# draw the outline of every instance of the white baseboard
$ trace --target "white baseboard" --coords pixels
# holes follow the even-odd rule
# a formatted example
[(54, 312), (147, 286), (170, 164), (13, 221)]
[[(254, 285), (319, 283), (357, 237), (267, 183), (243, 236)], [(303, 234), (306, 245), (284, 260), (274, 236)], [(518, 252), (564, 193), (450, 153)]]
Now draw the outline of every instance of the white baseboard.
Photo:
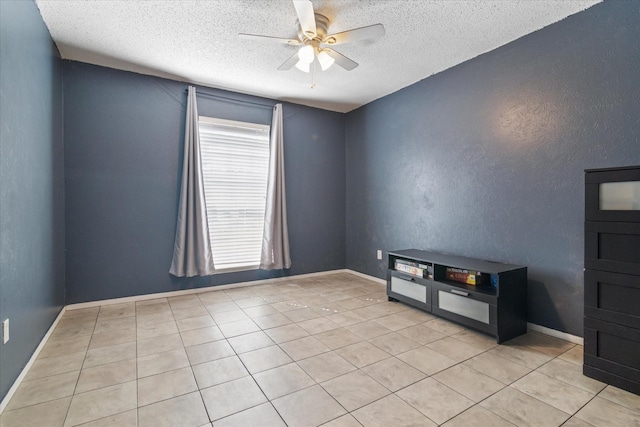
[(576, 344), (583, 345), (584, 341), (582, 337), (577, 336), (573, 335), (563, 332), (539, 325), (531, 323), (527, 323), (527, 327), (529, 331), (534, 331), (560, 339)]
[(80, 303), (70, 304), (66, 306), (66, 310), (74, 310), (99, 306), (141, 301), (152, 299), (180, 296), (211, 291), (253, 286), (268, 283), (288, 281), (322, 276), (341, 273), (349, 273), (352, 271), (345, 269), (334, 270), (273, 278), (222, 285), (217, 285), (205, 287), (180, 290), (118, 298)]
[(26, 376), (29, 370), (38, 357), (39, 354), (47, 342), (66, 310), (64, 306), (44, 336), (29, 360), (5, 396), (0, 403), (0, 414), (3, 413), (7, 405)]
[(347, 269), (343, 270), (343, 271), (351, 274), (357, 276), (367, 279), (386, 286), (387, 283), (385, 279), (382, 279), (362, 273), (354, 270)]

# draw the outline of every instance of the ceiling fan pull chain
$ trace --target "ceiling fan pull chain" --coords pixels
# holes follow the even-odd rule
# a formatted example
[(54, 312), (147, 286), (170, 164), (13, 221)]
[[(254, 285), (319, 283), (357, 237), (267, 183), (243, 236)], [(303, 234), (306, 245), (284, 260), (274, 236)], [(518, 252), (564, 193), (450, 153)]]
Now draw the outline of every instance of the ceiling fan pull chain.
[(314, 60), (312, 64), (311, 77), (312, 75), (312, 83), (310, 88), (313, 89), (315, 88), (316, 84), (315, 80), (316, 68), (316, 62), (317, 62), (314, 57)]

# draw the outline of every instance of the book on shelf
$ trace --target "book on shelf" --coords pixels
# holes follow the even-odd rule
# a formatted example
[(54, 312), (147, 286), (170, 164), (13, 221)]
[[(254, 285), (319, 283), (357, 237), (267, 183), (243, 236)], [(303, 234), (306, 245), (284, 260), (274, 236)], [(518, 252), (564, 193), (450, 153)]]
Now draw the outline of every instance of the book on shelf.
[(414, 267), (420, 268), (424, 270), (425, 270), (432, 265), (430, 264), (425, 264), (415, 261), (405, 260), (407, 259), (396, 258), (395, 260), (395, 264), (398, 265), (398, 264), (402, 264)]
[(471, 271), (465, 269), (461, 269), (448, 267), (446, 269), (446, 279), (474, 286), (479, 285), (485, 284), (487, 276), (482, 274), (481, 272)]
[(432, 266), (430, 265), (419, 264), (419, 266), (414, 266), (403, 263), (396, 262), (394, 266), (395, 270), (403, 272), (416, 277), (433, 279)]
[(423, 269), (402, 263), (396, 263), (395, 265), (395, 269), (402, 272), (418, 277), (423, 277), (424, 271)]

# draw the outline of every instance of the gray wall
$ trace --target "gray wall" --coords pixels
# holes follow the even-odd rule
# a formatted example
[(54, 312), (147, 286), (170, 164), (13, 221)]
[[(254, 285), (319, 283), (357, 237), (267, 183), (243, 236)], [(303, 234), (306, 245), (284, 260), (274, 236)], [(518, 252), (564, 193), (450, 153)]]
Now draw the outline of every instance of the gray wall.
[[(384, 262), (375, 260), (375, 250), (417, 247), (529, 265), (529, 321), (582, 336), (583, 168), (640, 164), (640, 45), (640, 14), (638, 2), (606, 2), (345, 115), (285, 103), (285, 154), (293, 267), (286, 275), (347, 267), (384, 278)], [(67, 303), (103, 299), (273, 277), (284, 273), (251, 271), (195, 280), (176, 280), (167, 273), (171, 258), (180, 173), (186, 84), (71, 62), (61, 63), (34, 2), (0, 1), (0, 319), (11, 318), (11, 341), (0, 348), (0, 397), (5, 395), (65, 301), (65, 225), (68, 254), (66, 258)], [(269, 121), (269, 110), (203, 97), (199, 101), (200, 113), (240, 120)], [(63, 171), (62, 67), (64, 71), (65, 150)], [(251, 100), (256, 98), (207, 89), (233, 98)]]
[(0, 399), (4, 397), (64, 304), (64, 220), (62, 106), (62, 72), (59, 57), (35, 4), (31, 1), (0, 1), (0, 319), (10, 318), (10, 341), (5, 345), (0, 345)]
[[(65, 171), (67, 251), (67, 303), (72, 303), (160, 292), (281, 276), (344, 268), (345, 250), (345, 177), (344, 114), (284, 103), (285, 167), (292, 268), (284, 272), (249, 271), (190, 280), (179, 280), (168, 274), (172, 256), (181, 171), (187, 84), (69, 61), (64, 61), (65, 103)], [(271, 123), (271, 109), (243, 103), (226, 101), (207, 96), (198, 96), (199, 114), (237, 120)], [(240, 100), (256, 101), (272, 105), (274, 101), (203, 88), (203, 92), (213, 93)]]
[(528, 321), (582, 337), (583, 295), (583, 273), (584, 169), (640, 164), (640, 2), (618, 1), (601, 4), (365, 106), (347, 115), (347, 268), (384, 278), (385, 261), (376, 261), (375, 249), (422, 248), (529, 266)]

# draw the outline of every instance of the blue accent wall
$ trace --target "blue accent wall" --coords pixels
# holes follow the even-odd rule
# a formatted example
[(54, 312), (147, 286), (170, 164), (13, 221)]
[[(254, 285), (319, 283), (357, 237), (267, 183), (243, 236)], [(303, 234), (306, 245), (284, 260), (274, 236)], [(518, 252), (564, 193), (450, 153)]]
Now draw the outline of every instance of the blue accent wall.
[[(61, 60), (33, 1), (0, 1), (0, 320), (11, 319), (11, 340), (0, 348), (0, 397), (6, 394), (64, 304), (160, 292), (344, 268), (384, 278), (386, 262), (376, 260), (375, 251), (417, 247), (529, 266), (529, 322), (582, 336), (584, 186), (583, 169), (640, 164), (640, 4), (636, 1), (607, 1), (500, 48), (424, 80), (345, 115), (284, 102), (285, 159), (289, 224), (293, 265), (290, 271), (251, 271), (194, 279), (177, 279), (168, 274), (173, 246), (181, 169), (186, 95), (184, 83)], [(244, 103), (199, 96), (199, 113), (223, 118), (269, 123), (271, 110)], [(235, 99), (273, 104), (270, 100), (205, 88), (201, 90)]]
[(64, 304), (64, 238), (63, 117), (62, 70), (59, 56), (36, 6), (33, 1), (0, 1), (0, 320), (10, 319), (10, 341), (4, 345), (0, 344), (0, 399), (4, 397), (24, 367)]
[(640, 164), (640, 1), (607, 1), (566, 19), (376, 101), (346, 115), (347, 162), (347, 267), (379, 278), (385, 277), (385, 261), (376, 261), (376, 249), (421, 248), (529, 266), (528, 319), (534, 323), (582, 337), (583, 312), (584, 169)]
[[(67, 252), (66, 265), (67, 303), (73, 303), (215, 285), (344, 268), (345, 252), (345, 181), (344, 114), (287, 103), (283, 104), (286, 184), (292, 268), (286, 271), (250, 271), (193, 279), (177, 279), (168, 273), (172, 257), (181, 173), (187, 84), (75, 62), (64, 61), (65, 103), (65, 169)], [(236, 101), (229, 101), (209, 96), (198, 96), (199, 114), (234, 120), (271, 123), (272, 109), (237, 101), (247, 101), (273, 105), (275, 101), (201, 87), (202, 92), (220, 95)]]

